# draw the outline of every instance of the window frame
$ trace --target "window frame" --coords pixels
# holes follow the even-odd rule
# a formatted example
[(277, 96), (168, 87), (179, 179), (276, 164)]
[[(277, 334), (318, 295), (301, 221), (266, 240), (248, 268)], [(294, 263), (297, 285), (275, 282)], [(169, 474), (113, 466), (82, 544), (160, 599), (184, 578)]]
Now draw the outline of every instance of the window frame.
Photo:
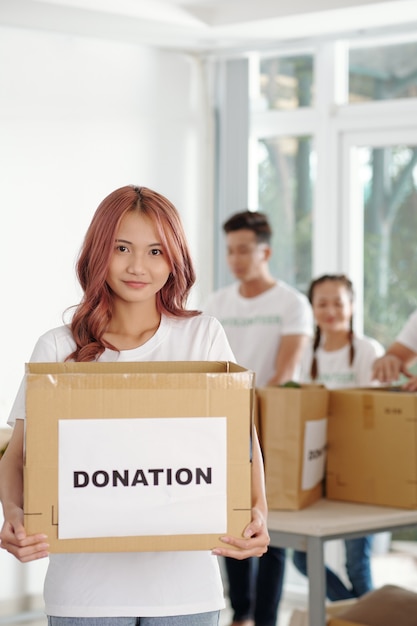
[[(310, 135), (313, 140), (317, 161), (317, 172), (313, 200), (312, 277), (327, 273), (344, 272), (351, 277), (355, 286), (356, 296), (355, 329), (361, 333), (363, 329), (363, 213), (362, 200), (357, 197), (358, 190), (354, 167), (354, 147), (361, 145), (377, 146), (414, 143), (417, 139), (415, 124), (417, 109), (417, 99), (410, 98), (348, 104), (348, 41), (321, 42), (314, 48), (315, 88), (316, 97), (313, 107), (289, 111), (254, 111), (250, 113), (249, 149), (249, 197), (252, 204), (257, 205), (257, 171), (254, 158), (254, 148), (259, 138)], [(383, 45), (384, 40), (374, 38), (374, 44)], [(355, 48), (361, 45), (359, 41), (354, 41)]]

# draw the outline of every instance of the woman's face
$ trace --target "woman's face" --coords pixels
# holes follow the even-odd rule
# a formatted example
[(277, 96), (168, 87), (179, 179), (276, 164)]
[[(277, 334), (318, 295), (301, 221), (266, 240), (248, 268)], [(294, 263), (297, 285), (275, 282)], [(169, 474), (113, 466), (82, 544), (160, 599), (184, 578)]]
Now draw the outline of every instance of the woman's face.
[(127, 303), (144, 302), (154, 298), (167, 281), (170, 272), (170, 268), (157, 232), (151, 220), (137, 211), (130, 211), (124, 217), (116, 234), (113, 252), (110, 262), (107, 277), (107, 283), (113, 292), (115, 298)]
[(352, 296), (349, 290), (343, 283), (338, 281), (329, 280), (318, 284), (314, 288), (312, 296), (312, 307), (316, 323), (322, 332), (329, 333), (334, 332), (349, 331), (353, 312)]

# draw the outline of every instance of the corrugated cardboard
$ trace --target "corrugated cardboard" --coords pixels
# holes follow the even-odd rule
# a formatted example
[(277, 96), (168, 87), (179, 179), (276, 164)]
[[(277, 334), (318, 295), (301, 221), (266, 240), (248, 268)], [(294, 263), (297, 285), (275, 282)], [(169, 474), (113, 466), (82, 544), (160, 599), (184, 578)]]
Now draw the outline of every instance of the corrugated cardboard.
[(415, 626), (417, 622), (417, 593), (407, 589), (390, 584), (387, 584), (365, 594), (358, 598), (356, 602), (337, 613), (335, 617), (328, 622), (328, 626)]
[(227, 533), (239, 537), (251, 518), (251, 488), (250, 437), (254, 399), (254, 374), (230, 362), (154, 362), (150, 363), (34, 363), (27, 365), (27, 413), (25, 442), (24, 493), (25, 524), (29, 533), (47, 533), (51, 552), (142, 551), (211, 549), (220, 543), (218, 535), (184, 535), (58, 539), (58, 419), (83, 419), (87, 413), (90, 419), (155, 417), (204, 417), (227, 416)]
[[(351, 626), (351, 622), (340, 621), (337, 617), (339, 613), (350, 607), (358, 601), (355, 597), (351, 599), (331, 602), (326, 602), (325, 608), (326, 626), (343, 624), (345, 626)], [(309, 626), (309, 613), (308, 609), (301, 609), (297, 608), (293, 610), (288, 626)]]
[(332, 499), (412, 509), (417, 509), (417, 394), (385, 389), (345, 389), (330, 392), (326, 484), (327, 498)]
[[(299, 388), (273, 387), (257, 388), (257, 394), (259, 401), (259, 425), (261, 445), (264, 457), (267, 501), (270, 510), (296, 510), (304, 508), (319, 499), (323, 494), (322, 479), (310, 489), (302, 489), (303, 464), (306, 427), (307, 423), (327, 418), (328, 392), (324, 387), (312, 385)], [(319, 450), (315, 450), (313, 454), (326, 455), (323, 447)]]

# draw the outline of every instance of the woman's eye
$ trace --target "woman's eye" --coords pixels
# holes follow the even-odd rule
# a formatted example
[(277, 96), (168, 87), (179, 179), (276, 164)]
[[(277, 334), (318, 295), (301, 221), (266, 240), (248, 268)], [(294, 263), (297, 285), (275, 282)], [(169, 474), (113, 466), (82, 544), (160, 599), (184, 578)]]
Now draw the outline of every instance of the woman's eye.
[(123, 253), (128, 251), (128, 248), (126, 246), (122, 245), (118, 245), (117, 247), (116, 245), (116, 250), (118, 250), (118, 251)]
[(151, 251), (151, 255), (155, 256), (160, 255), (162, 254), (162, 250), (158, 249), (152, 249)]

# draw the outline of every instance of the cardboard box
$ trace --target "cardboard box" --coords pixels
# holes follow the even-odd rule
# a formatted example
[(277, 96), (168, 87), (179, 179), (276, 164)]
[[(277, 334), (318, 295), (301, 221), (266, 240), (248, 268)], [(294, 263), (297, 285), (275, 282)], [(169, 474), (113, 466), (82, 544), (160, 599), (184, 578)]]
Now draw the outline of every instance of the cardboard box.
[[(338, 619), (336, 619), (337, 615), (353, 605), (358, 601), (355, 597), (351, 599), (331, 602), (326, 602), (325, 610), (326, 624), (328, 626), (331, 624), (333, 626), (342, 624), (345, 626), (350, 626), (351, 622), (342, 622)], [(299, 609), (297, 608), (293, 610), (288, 626), (309, 626), (309, 613), (308, 609)]]
[(27, 365), (27, 413), (25, 443), (24, 488), (25, 523), (28, 533), (47, 533), (51, 552), (142, 551), (211, 549), (220, 544), (219, 537), (226, 533), (240, 537), (251, 516), (251, 483), (250, 438), (254, 400), (254, 373), (229, 362), (155, 362), (149, 363), (33, 363)]
[(330, 392), (328, 435), (328, 446), (326, 480), (326, 496), (331, 499), (411, 509), (417, 509), (417, 394), (386, 389), (345, 389)]
[(267, 500), (269, 509), (299, 510), (311, 504), (323, 496), (323, 480), (325, 472), (326, 438), (328, 399), (328, 392), (323, 386), (307, 385), (300, 388), (272, 387), (258, 388), (260, 440), (264, 457)]
[(358, 598), (356, 602), (342, 610), (332, 619), (328, 622), (328, 626), (414, 626), (417, 622), (416, 618), (417, 612), (417, 593), (407, 589), (391, 584), (388, 584), (369, 592)]

